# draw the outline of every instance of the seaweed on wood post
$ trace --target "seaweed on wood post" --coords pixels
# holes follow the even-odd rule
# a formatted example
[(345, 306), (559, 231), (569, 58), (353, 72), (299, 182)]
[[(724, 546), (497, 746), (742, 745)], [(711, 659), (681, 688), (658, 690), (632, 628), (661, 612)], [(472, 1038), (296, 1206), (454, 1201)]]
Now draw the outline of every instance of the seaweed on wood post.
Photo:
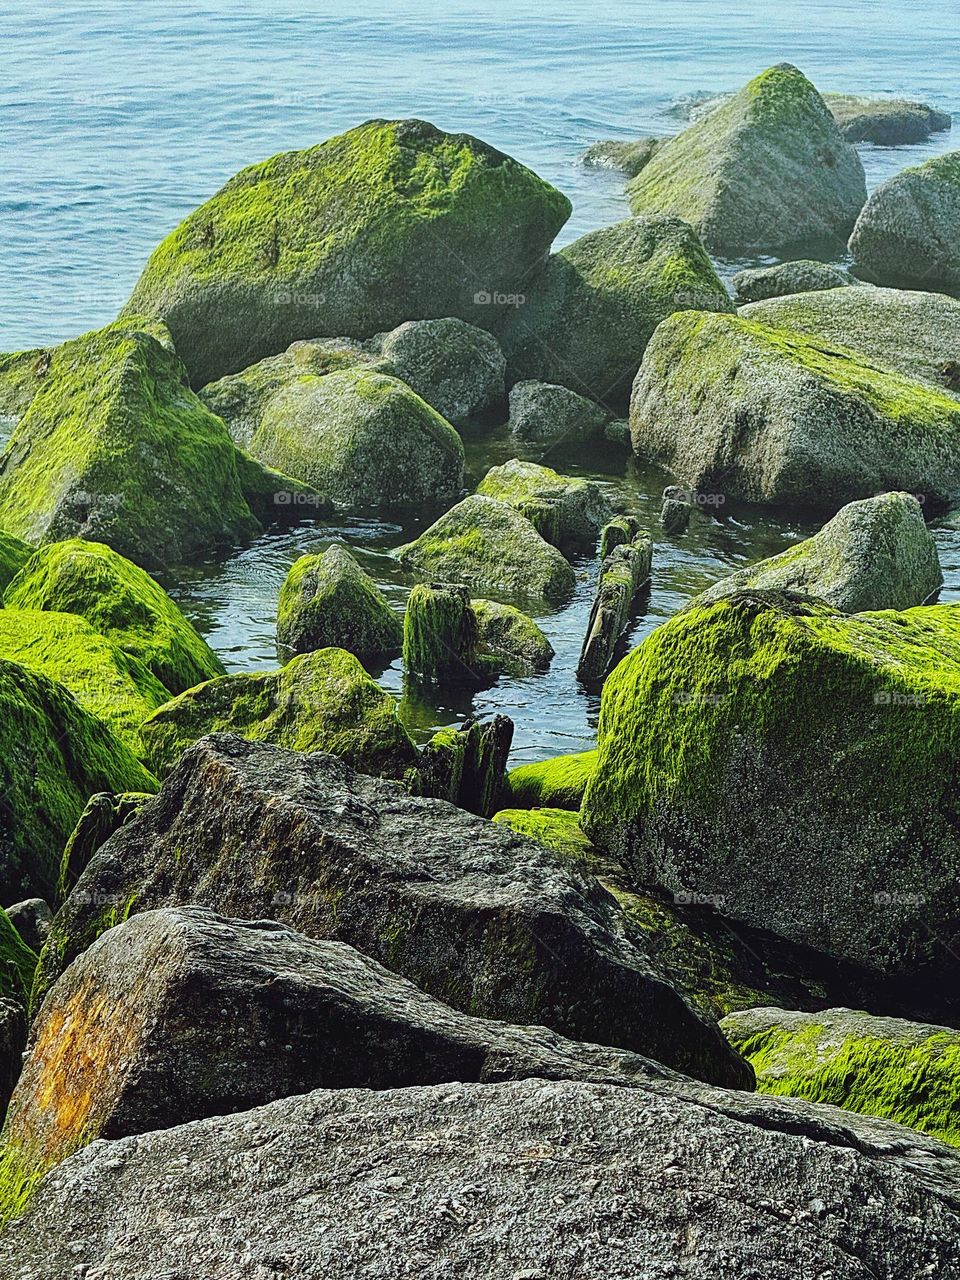
[(630, 618), (634, 600), (640, 588), (649, 579), (652, 559), (652, 540), (644, 534), (631, 543), (616, 546), (602, 565), (597, 589), (577, 670), (578, 679), (588, 682), (602, 679), (612, 667), (617, 644)]

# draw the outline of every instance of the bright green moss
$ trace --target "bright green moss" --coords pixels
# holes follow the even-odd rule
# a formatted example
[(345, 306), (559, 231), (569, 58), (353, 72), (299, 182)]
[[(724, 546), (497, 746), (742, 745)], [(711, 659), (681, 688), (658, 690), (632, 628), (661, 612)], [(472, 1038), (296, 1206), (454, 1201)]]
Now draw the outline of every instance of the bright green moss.
[(359, 566), (345, 547), (335, 543), (320, 556), (302, 556), (291, 568), (280, 591), (277, 620), (277, 640), (284, 649), (295, 653), (329, 647), (341, 648), (364, 659), (395, 654), (401, 645), (403, 624), (373, 580)]
[(73, 539), (48, 545), (35, 554), (5, 591), (4, 602), (7, 609), (26, 609), (78, 614), (132, 658), (138, 659), (171, 693), (177, 694), (203, 681), (225, 673), (221, 662), (162, 588), (144, 571), (103, 544)]
[(476, 682), (480, 677), (476, 651), (476, 621), (466, 588), (445, 584), (417, 584), (408, 597), (403, 626), (403, 664), (408, 675), (416, 680), (428, 682)]
[(604, 869), (605, 863), (579, 827), (578, 815), (570, 810), (550, 808), (504, 809), (493, 815), (493, 821), (508, 826), (517, 833), (535, 840), (574, 863), (582, 865), (591, 870)]
[(508, 773), (508, 791), (512, 806), (526, 808), (558, 808), (579, 811), (584, 792), (596, 768), (598, 753), (594, 750), (559, 757), (514, 768)]
[(34, 548), (20, 539), (15, 537), (0, 530), (0, 592), (4, 591), (12, 580), (29, 560), (34, 553)]
[(477, 648), (479, 655), (498, 670), (517, 677), (526, 677), (548, 669), (554, 654), (553, 647), (542, 630), (532, 618), (512, 606), (476, 598), (471, 603), (477, 631)]

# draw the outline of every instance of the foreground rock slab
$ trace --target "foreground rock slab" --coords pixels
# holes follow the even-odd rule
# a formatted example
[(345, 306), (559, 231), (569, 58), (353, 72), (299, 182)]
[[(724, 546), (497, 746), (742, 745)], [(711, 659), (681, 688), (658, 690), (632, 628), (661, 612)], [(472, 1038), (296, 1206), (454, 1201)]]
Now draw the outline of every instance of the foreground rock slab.
[(492, 1085), (454, 1084), (390, 1091), (320, 1091), (238, 1115), (88, 1147), (48, 1176), (29, 1211), (0, 1241), (0, 1266), (19, 1280), (62, 1280), (81, 1267), (87, 1276), (126, 1280), (190, 1274), (191, 1280), (262, 1280), (276, 1274), (341, 1278), (398, 1276), (398, 1262), (423, 1279), (510, 1280), (588, 1275), (603, 1280), (688, 1278), (695, 1280), (791, 1280), (817, 1276), (848, 1280), (960, 1277), (960, 1157), (948, 1147), (895, 1126), (815, 1105), (749, 1097), (681, 1084), (634, 1089), (579, 1083), (530, 1080)]
[(150, 802), (99, 848), (58, 916), (44, 952), (42, 990), (94, 939), (103, 899), (117, 897), (134, 911), (194, 903), (247, 919), (274, 916), (309, 936), (347, 942), (456, 1008), (520, 1023), (542, 1023), (572, 1037), (641, 1051), (672, 1067), (749, 1088), (751, 1073), (716, 1032), (649, 968), (619, 934), (615, 903), (596, 883), (565, 867), (539, 846), (440, 801), (412, 797), (399, 786), (355, 773), (333, 756), (300, 754), (217, 734), (195, 745), (168, 780), (157, 803)]

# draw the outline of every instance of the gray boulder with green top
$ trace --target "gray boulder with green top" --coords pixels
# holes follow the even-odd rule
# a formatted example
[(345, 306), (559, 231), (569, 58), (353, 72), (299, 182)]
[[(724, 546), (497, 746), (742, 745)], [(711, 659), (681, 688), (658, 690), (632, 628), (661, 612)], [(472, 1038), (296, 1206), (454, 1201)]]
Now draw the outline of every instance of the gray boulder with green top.
[(556, 652), (540, 627), (529, 615), (510, 605), (484, 599), (474, 599), (471, 603), (476, 625), (476, 644), (478, 653), (499, 670), (516, 677), (525, 677), (546, 671)]
[(264, 742), (302, 752), (329, 751), (368, 773), (400, 778), (415, 759), (415, 748), (398, 718), (395, 699), (376, 684), (356, 657), (342, 649), (328, 648), (299, 655), (278, 671), (223, 676), (200, 685), (165, 703), (141, 726), (146, 750), (156, 772), (162, 776), (175, 766), (186, 749), (207, 733), (232, 732), (250, 741)]
[(960, 151), (954, 151), (903, 171), (877, 188), (871, 195), (859, 216), (848, 243), (856, 269), (868, 278), (883, 284), (918, 285), (928, 289), (953, 288), (960, 284)]
[(319, 555), (304, 555), (292, 565), (280, 591), (277, 620), (277, 641), (283, 650), (298, 653), (330, 647), (343, 649), (365, 660), (394, 654), (401, 648), (402, 622), (371, 577), (362, 570), (346, 547), (336, 543)]
[(729, 1014), (719, 1024), (727, 1037), (755, 1068), (759, 1093), (802, 1098), (885, 1119), (919, 1131), (954, 1146), (960, 1146), (960, 1033), (955, 1029), (839, 1008), (802, 1012), (773, 1008), (753, 1008)]
[(735, 291), (735, 302), (738, 307), (771, 298), (800, 293), (835, 289), (856, 284), (847, 272), (817, 261), (809, 260), (797, 260), (764, 267), (743, 270), (734, 275), (731, 282)]
[(725, 915), (884, 973), (957, 972), (949, 942), (960, 925), (960, 816), (953, 779), (960, 764), (960, 608), (950, 605), (849, 615), (792, 593), (745, 591), (715, 603), (685, 610), (658, 628), (614, 670), (604, 688), (598, 734), (598, 763), (583, 800), (584, 831), (599, 847), (620, 857), (638, 881), (705, 898)]
[(388, 333), (379, 335), (365, 345), (378, 359), (378, 367), (405, 382), (430, 405), (446, 418), (459, 421), (498, 405), (505, 395), (506, 359), (495, 337), (474, 325), (454, 317), (408, 321)]
[(697, 228), (708, 251), (733, 256), (755, 250), (777, 250), (810, 241), (845, 242), (867, 197), (863, 166), (854, 148), (843, 138), (829, 110), (814, 86), (793, 65), (781, 64), (762, 73), (734, 95), (664, 145), (628, 186), (631, 210), (637, 214), (673, 215)]
[(398, 548), (396, 554), (402, 567), (416, 576), (438, 582), (454, 582), (481, 593), (561, 603), (574, 591), (575, 577), (572, 567), (559, 551), (543, 539), (532, 523), (506, 502), (476, 493), (455, 505), (414, 541)]
[(453, 500), (461, 490), (464, 455), (462, 441), (453, 427), (403, 382), (396, 378), (364, 369), (349, 369), (320, 376), (305, 374), (289, 382), (270, 398), (250, 443), (250, 454), (262, 463), (287, 473), (327, 494), (337, 505), (383, 507), (442, 505)]
[(634, 140), (604, 140), (593, 144), (581, 155), (581, 163), (586, 167), (613, 170), (620, 172), (631, 178), (638, 174), (664, 144), (665, 139), (650, 136)]
[(869, 363), (874, 363), (957, 395), (960, 386), (953, 385), (946, 365), (960, 360), (960, 300), (939, 293), (874, 287), (854, 286), (765, 300), (743, 307), (740, 313), (746, 319), (792, 330), (854, 350)]
[(178, 359), (132, 318), (84, 335), (50, 351), (38, 388), (0, 459), (0, 523), (9, 532), (34, 543), (78, 537), (104, 542), (138, 564), (153, 570), (242, 541), (261, 529), (246, 499), (238, 452), (224, 425), (183, 384), (184, 370)]
[(408, 675), (418, 682), (484, 684), (505, 673), (518, 677), (527, 677), (547, 669), (554, 655), (553, 647), (533, 619), (513, 606), (483, 599), (471, 600), (467, 587), (447, 583), (415, 584), (408, 599), (404, 620), (403, 652), (404, 666)]
[(568, 443), (574, 444), (602, 437), (610, 418), (609, 413), (593, 401), (564, 386), (526, 379), (515, 384), (509, 392), (509, 427), (512, 435), (520, 441), (551, 446)]
[(546, 253), (572, 210), (567, 198), (518, 162), (468, 134), (448, 134), (422, 120), (371, 120), (309, 149), (283, 153), (241, 171), (187, 218), (153, 252), (124, 311), (163, 317), (196, 386), (285, 349), (292, 341), (325, 333), (367, 338), (411, 319), (453, 316), (493, 329), (504, 313), (497, 296), (521, 290), (525, 278)]
[(614, 512), (602, 488), (594, 481), (562, 475), (551, 469), (532, 462), (515, 459), (489, 470), (477, 489), (478, 494), (506, 502), (531, 521), (544, 539), (563, 550), (594, 546), (600, 530)]
[(22, 540), (0, 530), (0, 592), (5, 591), (11, 582), (35, 553), (36, 548)]
[(935, 541), (925, 525), (921, 508), (913, 494), (891, 493), (845, 505), (817, 534), (776, 555), (725, 577), (693, 599), (692, 606), (704, 606), (745, 589), (788, 590), (819, 599), (844, 613), (891, 609), (902, 610), (926, 603), (938, 593), (944, 581)]
[(951, 116), (924, 103), (894, 98), (871, 99), (855, 95), (827, 93), (823, 97), (844, 137), (851, 143), (869, 142), (879, 146), (895, 146), (922, 142), (934, 133), (949, 130), (952, 126)]
[[(630, 409), (634, 452), (667, 468), (689, 488), (706, 493), (717, 491), (753, 502), (836, 509), (850, 501), (888, 490), (908, 490), (945, 506), (960, 483), (960, 403), (948, 393), (889, 369), (840, 344), (744, 317), (685, 313), (665, 320), (649, 346), (635, 385)], [(832, 294), (804, 295), (824, 299)]]
[(534, 379), (562, 385), (600, 402), (618, 404), (625, 400), (648, 339), (662, 319), (677, 310), (731, 311), (733, 303), (692, 227), (674, 217), (636, 217), (589, 233), (552, 256), (541, 273), (524, 284), (524, 304), (516, 307), (502, 329), (501, 341), (508, 360), (508, 382)]
[(45, 545), (30, 558), (6, 589), (3, 599), (5, 609), (32, 609), (80, 615), (125, 653), (140, 661), (170, 693), (177, 694), (205, 680), (224, 674), (223, 664), (155, 580), (143, 570), (104, 544), (75, 539)]

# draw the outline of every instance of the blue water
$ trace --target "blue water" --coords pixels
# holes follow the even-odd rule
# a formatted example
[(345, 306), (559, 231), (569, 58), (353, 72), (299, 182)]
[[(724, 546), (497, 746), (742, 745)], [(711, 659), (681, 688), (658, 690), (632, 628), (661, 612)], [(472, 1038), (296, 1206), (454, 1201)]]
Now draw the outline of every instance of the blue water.
[[(734, 89), (768, 65), (787, 59), (801, 67), (821, 89), (922, 98), (960, 117), (960, 5), (943, 3), (917, 12), (899, 0), (838, 4), (812, 0), (747, 0), (723, 6), (698, 0), (595, 4), (526, 2), (363, 4), (356, 15), (338, 5), (256, 0), (245, 3), (120, 2), (47, 5), (7, 0), (0, 12), (3, 77), (0, 86), (0, 351), (47, 345), (111, 320), (157, 241), (239, 168), (281, 150), (307, 146), (370, 117), (421, 116), (446, 129), (473, 132), (526, 163), (569, 195), (575, 208), (560, 243), (628, 213), (619, 176), (580, 168), (578, 154), (595, 139), (671, 133), (684, 126), (672, 108), (689, 94)], [(340, 536), (350, 543), (400, 608), (407, 589), (385, 552), (411, 531), (347, 521), (263, 539), (224, 563), (185, 570), (166, 584), (234, 671), (276, 666), (273, 636), (277, 592), (291, 560)], [(592, 565), (584, 561), (576, 598), (566, 609), (540, 618), (558, 652), (549, 674), (530, 681), (505, 681), (475, 698), (407, 700), (403, 714), (419, 735), (475, 711), (506, 710), (517, 719), (519, 756), (527, 759), (590, 745), (596, 716), (597, 697), (577, 687), (573, 672), (590, 602)], [(697, 513), (685, 539), (658, 539), (652, 595), (633, 632), (636, 641), (709, 581), (812, 532), (811, 526), (732, 506), (717, 513)], [(653, 523), (665, 477), (618, 463), (602, 473), (614, 496)], [(861, 148), (870, 187), (906, 166), (960, 143), (956, 130), (915, 148)], [(960, 543), (956, 534), (938, 534), (951, 599), (960, 594)], [(498, 460), (496, 440), (470, 448), (473, 468)], [(396, 663), (382, 680), (399, 694), (403, 679)]]

